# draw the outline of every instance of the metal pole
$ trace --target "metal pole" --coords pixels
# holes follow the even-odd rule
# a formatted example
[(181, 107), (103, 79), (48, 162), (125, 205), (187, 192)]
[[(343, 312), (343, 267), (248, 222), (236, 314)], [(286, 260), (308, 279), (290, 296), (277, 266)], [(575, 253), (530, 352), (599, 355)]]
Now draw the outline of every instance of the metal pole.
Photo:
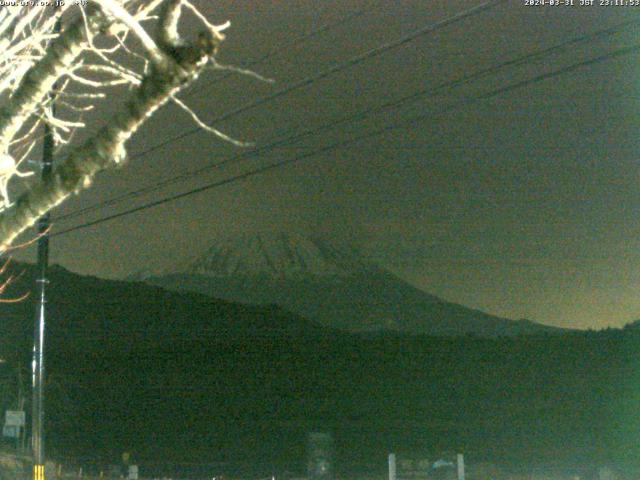
[(465, 480), (465, 471), (464, 458), (463, 454), (457, 454), (457, 480)]
[[(22, 371), (20, 363), (18, 363), (18, 391), (17, 410), (24, 412), (23, 388), (22, 375)], [(16, 449), (18, 454), (21, 453), (23, 439), (26, 435), (26, 425), (22, 425), (22, 427), (18, 427), (17, 449)]]
[(388, 464), (389, 474), (388, 476), (389, 480), (396, 480), (397, 476), (395, 475), (397, 474), (396, 467), (396, 456), (393, 452), (388, 455)]
[[(33, 473), (34, 480), (44, 480), (45, 476), (44, 408), (45, 402), (44, 382), (45, 368), (45, 360), (44, 349), (47, 303), (47, 285), (49, 281), (47, 277), (49, 258), (49, 238), (50, 214), (47, 213), (39, 219), (37, 227), (39, 237), (37, 249), (37, 255), (38, 259), (36, 285), (38, 300), (34, 329), (33, 366), (32, 433), (32, 442), (34, 466)], [(48, 181), (51, 176), (55, 143), (52, 127), (46, 122), (44, 126), (43, 151), (41, 177), (44, 182)], [(54, 103), (55, 99), (53, 91), (50, 96), (50, 104), (51, 114), (55, 114)], [(59, 33), (61, 29), (60, 19), (54, 25), (54, 33)]]
[[(45, 399), (44, 388), (45, 363), (44, 346), (46, 321), (48, 272), (49, 248), (49, 238), (48, 231), (50, 223), (50, 217), (48, 213), (38, 220), (38, 232), (39, 236), (37, 254), (38, 259), (36, 285), (38, 296), (34, 334), (33, 361), (33, 390), (32, 413), (32, 441), (34, 464), (34, 480), (44, 480), (44, 403)], [(51, 175), (54, 141), (50, 125), (45, 125), (45, 132), (43, 144), (42, 173), (43, 181)]]

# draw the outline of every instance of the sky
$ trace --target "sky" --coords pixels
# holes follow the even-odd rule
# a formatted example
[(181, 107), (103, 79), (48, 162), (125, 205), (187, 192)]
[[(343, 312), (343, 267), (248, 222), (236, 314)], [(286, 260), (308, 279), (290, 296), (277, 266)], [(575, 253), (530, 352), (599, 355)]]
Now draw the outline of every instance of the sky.
[[(51, 238), (52, 261), (78, 273), (118, 279), (141, 270), (176, 271), (198, 257), (217, 236), (268, 229), (312, 232), (356, 244), (371, 258), (423, 290), (451, 301), (508, 318), (525, 318), (551, 325), (578, 328), (618, 327), (640, 318), (640, 175), (638, 160), (640, 116), (638, 54), (621, 55), (530, 84), (526, 80), (640, 43), (640, 22), (466, 83), (307, 138), (249, 159), (237, 160), (148, 194), (55, 222), (53, 233), (270, 164), (295, 157), (401, 122), (403, 126), (246, 179)], [(640, 7), (610, 6), (532, 6), (513, 0), (415, 39), (228, 118), (215, 125), (236, 138), (264, 146), (277, 138), (300, 132), (579, 37), (640, 18)], [(197, 3), (213, 22), (232, 21), (219, 58), (220, 63), (249, 66), (275, 83), (211, 70), (181, 97), (208, 122), (371, 50), (482, 3), (470, 0), (418, 1), (359, 0), (319, 1), (229, 0)], [(101, 174), (91, 189), (70, 200), (54, 212), (54, 219), (125, 193), (246, 152), (201, 131), (173, 141), (175, 136), (195, 128), (190, 118), (171, 105), (155, 115), (129, 145), (130, 161), (124, 168)], [(477, 98), (520, 81), (524, 85), (484, 99)], [(325, 25), (323, 33), (296, 40)], [(32, 251), (19, 253), (21, 259), (36, 258)], [(144, 155), (139, 154), (161, 142), (168, 143)], [(265, 62), (250, 64), (274, 51)], [(99, 126), (108, 113), (94, 119)]]

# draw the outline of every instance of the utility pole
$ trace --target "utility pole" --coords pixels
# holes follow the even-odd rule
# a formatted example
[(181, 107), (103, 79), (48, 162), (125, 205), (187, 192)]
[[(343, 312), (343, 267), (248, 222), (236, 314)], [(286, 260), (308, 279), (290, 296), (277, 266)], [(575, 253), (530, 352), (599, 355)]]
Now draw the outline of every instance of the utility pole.
[[(18, 370), (17, 375), (18, 379), (18, 389), (17, 406), (17, 410), (24, 412), (24, 398), (23, 383), (21, 363), (18, 363)], [(23, 445), (24, 441), (23, 439), (27, 436), (26, 433), (26, 425), (22, 425), (22, 429), (18, 428), (17, 449), (18, 455), (24, 451)]]
[[(38, 299), (34, 329), (33, 362), (32, 360), (33, 376), (32, 422), (32, 442), (34, 466), (34, 480), (44, 480), (44, 466), (45, 462), (44, 451), (44, 381), (45, 367), (44, 346), (47, 308), (47, 285), (49, 281), (47, 277), (49, 254), (49, 236), (48, 231), (50, 224), (50, 215), (47, 213), (39, 219), (37, 228), (39, 237), (37, 247), (37, 273), (36, 284)], [(54, 143), (53, 133), (49, 124), (45, 124), (45, 129), (43, 143), (42, 169), (41, 173), (42, 179), (46, 181), (51, 176)]]
[[(44, 387), (45, 363), (44, 348), (47, 306), (47, 286), (49, 282), (47, 277), (49, 258), (49, 240), (50, 214), (46, 213), (38, 220), (37, 269), (36, 286), (38, 297), (34, 330), (33, 363), (32, 433), (33, 462), (34, 460), (33, 480), (45, 480), (44, 415), (45, 396)], [(42, 156), (41, 178), (45, 183), (50, 179), (52, 171), (55, 142), (51, 125), (45, 120)], [(55, 91), (49, 95), (49, 106), (52, 117), (55, 113)], [(58, 34), (61, 29), (61, 23), (59, 18), (54, 27), (54, 34)]]

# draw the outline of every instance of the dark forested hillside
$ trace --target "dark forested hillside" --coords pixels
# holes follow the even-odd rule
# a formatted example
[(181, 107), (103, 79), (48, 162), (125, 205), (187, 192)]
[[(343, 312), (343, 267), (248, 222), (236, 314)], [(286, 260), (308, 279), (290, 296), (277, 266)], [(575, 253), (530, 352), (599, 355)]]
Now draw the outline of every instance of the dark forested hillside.
[[(634, 462), (640, 452), (640, 361), (640, 332), (636, 329), (483, 339), (470, 336), (447, 338), (394, 335), (364, 337), (324, 329), (275, 307), (247, 307), (193, 294), (170, 293), (150, 286), (80, 277), (60, 269), (53, 270), (50, 329), (47, 343), (48, 447), (54, 454), (113, 457), (129, 449), (140, 459), (246, 462), (250, 458), (257, 470), (265, 465), (296, 466), (303, 459), (305, 433), (319, 428), (333, 433), (338, 445), (339, 468), (348, 469), (359, 463), (381, 462), (391, 450), (429, 451), (462, 450), (472, 459), (511, 464), (557, 462), (568, 465)], [(3, 305), (4, 404), (12, 400), (11, 370), (19, 364), (28, 365), (33, 317), (31, 300), (17, 305)]]

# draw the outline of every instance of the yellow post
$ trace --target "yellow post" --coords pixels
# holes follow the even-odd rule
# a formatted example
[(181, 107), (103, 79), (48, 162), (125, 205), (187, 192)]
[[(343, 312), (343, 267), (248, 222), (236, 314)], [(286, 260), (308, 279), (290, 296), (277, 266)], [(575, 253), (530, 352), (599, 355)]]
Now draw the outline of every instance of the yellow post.
[(34, 480), (45, 480), (45, 476), (44, 469), (45, 469), (44, 465), (34, 465)]

